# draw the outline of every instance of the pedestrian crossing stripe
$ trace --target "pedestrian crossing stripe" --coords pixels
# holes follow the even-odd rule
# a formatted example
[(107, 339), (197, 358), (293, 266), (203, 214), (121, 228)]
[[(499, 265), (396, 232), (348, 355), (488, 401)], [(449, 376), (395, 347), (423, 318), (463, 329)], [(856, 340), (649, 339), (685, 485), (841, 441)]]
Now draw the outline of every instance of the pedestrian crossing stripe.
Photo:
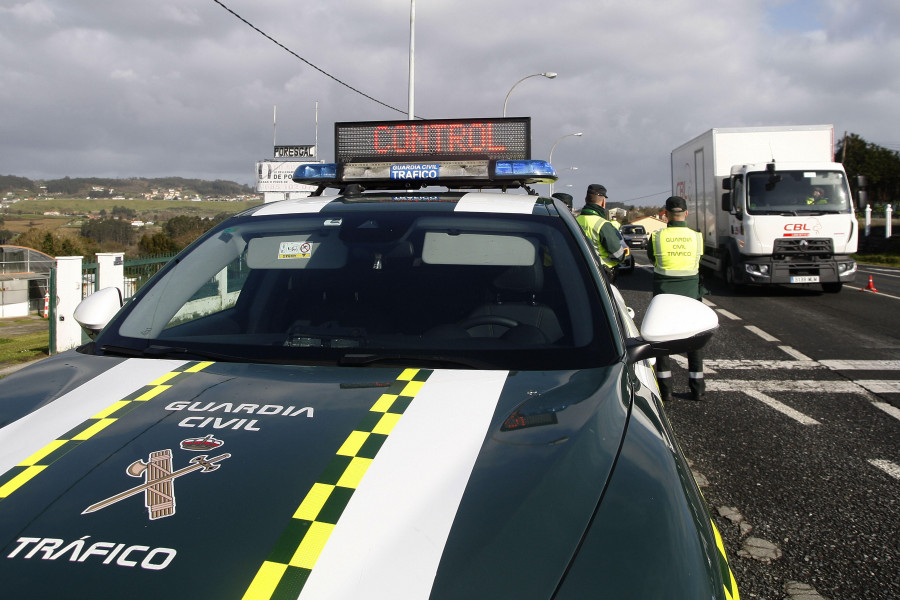
[(298, 597), (338, 521), (371, 463), (402, 415), (433, 371), (406, 368), (369, 410), (356, 429), (351, 432), (301, 502), (243, 596), (243, 600), (279, 600)]
[(115, 402), (31, 455), (14, 467), (0, 476), (0, 501), (8, 497), (42, 472), (48, 467), (84, 442), (102, 431), (122, 417), (184, 380), (189, 375), (201, 371), (213, 363), (209, 362), (190, 362), (177, 369), (163, 375), (127, 396)]

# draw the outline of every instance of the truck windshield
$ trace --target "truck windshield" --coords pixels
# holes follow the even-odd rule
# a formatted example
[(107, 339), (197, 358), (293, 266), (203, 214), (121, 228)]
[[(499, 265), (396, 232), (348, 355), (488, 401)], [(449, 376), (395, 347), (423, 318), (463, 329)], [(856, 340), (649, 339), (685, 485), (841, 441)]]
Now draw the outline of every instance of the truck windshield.
[(797, 214), (809, 212), (849, 212), (851, 208), (846, 180), (843, 173), (835, 171), (778, 171), (772, 173), (766, 172), (752, 173), (748, 175), (747, 213), (760, 215), (790, 213)]

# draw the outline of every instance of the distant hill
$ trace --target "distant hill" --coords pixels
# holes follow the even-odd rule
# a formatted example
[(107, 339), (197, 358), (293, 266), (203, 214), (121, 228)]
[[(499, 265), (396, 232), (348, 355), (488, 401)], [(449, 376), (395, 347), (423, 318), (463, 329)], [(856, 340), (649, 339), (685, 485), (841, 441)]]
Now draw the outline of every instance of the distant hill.
[(0, 196), (9, 192), (30, 194), (37, 193), (43, 185), (47, 193), (68, 196), (86, 197), (96, 188), (113, 189), (116, 195), (138, 195), (146, 193), (153, 189), (167, 190), (176, 188), (181, 189), (183, 195), (216, 196), (232, 196), (255, 193), (254, 189), (249, 186), (223, 180), (211, 181), (176, 177), (154, 178), (128, 178), (124, 179), (108, 178), (72, 178), (68, 177), (52, 180), (31, 180), (27, 178), (10, 175), (0, 176)]

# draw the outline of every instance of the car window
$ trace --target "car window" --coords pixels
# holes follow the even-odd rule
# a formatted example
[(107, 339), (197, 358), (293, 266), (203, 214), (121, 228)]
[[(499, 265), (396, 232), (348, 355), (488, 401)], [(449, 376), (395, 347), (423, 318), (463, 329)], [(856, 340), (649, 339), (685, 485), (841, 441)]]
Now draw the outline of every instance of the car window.
[(373, 214), (347, 213), (337, 219), (320, 214), (242, 218), (210, 234), (146, 287), (98, 343), (131, 344), (138, 340), (182, 348), (205, 348), (250, 359), (335, 360), (347, 352), (442, 353), (488, 361), (498, 366), (522, 368), (544, 362), (566, 368), (612, 360), (616, 352), (594, 280), (570, 230), (557, 218), (536, 219), (531, 215), (442, 215), (406, 210)]

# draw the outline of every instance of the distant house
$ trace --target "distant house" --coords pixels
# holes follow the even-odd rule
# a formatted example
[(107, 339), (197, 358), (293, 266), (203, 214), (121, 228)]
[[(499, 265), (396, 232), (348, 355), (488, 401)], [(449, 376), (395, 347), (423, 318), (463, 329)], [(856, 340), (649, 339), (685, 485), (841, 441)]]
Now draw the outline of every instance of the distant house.
[(135, 220), (130, 222), (133, 227), (141, 227), (145, 226), (145, 221)]
[(667, 227), (667, 222), (664, 217), (664, 211), (661, 213), (663, 217), (656, 215), (641, 218), (631, 222), (628, 224), (641, 225), (644, 227), (648, 234), (658, 231)]

